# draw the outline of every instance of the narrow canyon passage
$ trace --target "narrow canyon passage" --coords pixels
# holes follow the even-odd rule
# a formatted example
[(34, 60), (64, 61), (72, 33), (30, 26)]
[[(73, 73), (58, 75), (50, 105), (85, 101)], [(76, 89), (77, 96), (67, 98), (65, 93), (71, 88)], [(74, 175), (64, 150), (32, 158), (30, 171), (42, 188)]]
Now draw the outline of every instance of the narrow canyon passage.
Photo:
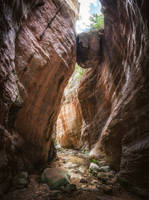
[(74, 73), (72, 75), (64, 91), (63, 97), (61, 101), (61, 107), (51, 140), (51, 150), (49, 156), (50, 160), (43, 168), (35, 170), (34, 173), (29, 174), (25, 171), (23, 171), (16, 176), (13, 181), (13, 185), (10, 189), (7, 195), (5, 195), (4, 200), (35, 200), (65, 200), (69, 199), (76, 200), (80, 200), (84, 199), (91, 200), (130, 200), (141, 200), (141, 198), (134, 194), (133, 195), (128, 183), (122, 178), (118, 178), (118, 171), (113, 169), (106, 160), (105, 156), (101, 151), (98, 158), (90, 156), (90, 143), (88, 143), (88, 138), (84, 138), (84, 133), (82, 136), (82, 131), (86, 128), (81, 109), (81, 106), (79, 102), (78, 95), (79, 87), (87, 70), (83, 69), (76, 64)]
[[(149, 200), (149, 67), (149, 4), (148, 0), (35, 0), (0, 0), (0, 200), (65, 200), (69, 199), (76, 200), (135, 200)], [(84, 20), (78, 25), (79, 12), (91, 21), (84, 29)], [(101, 14), (97, 8), (97, 4), (101, 9)], [(89, 6), (87, 10), (84, 9)]]

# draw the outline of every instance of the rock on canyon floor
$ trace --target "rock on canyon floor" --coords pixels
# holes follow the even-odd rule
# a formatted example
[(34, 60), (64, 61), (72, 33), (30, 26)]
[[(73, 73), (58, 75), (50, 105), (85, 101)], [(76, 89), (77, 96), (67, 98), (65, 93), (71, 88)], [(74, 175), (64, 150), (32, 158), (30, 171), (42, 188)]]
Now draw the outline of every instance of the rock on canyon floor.
[(41, 182), (41, 174), (38, 173), (33, 175), (29, 175), (29, 180), (28, 184), (24, 187), (19, 187), (11, 189), (7, 195), (2, 199), (7, 200), (69, 200), (67, 199), (76, 200), (84, 200), (82, 199), (91, 200), (140, 200), (140, 198), (132, 195), (123, 188), (119, 184), (116, 177), (117, 175), (115, 171), (111, 170), (103, 158), (98, 160), (94, 159), (89, 159), (88, 152), (84, 150), (80, 151), (69, 149), (71, 150), (61, 148), (57, 148), (57, 157), (48, 165), (46, 169), (50, 168), (55, 169), (55, 173), (59, 169), (67, 171), (69, 179), (69, 184), (63, 186), (62, 185), (55, 189), (51, 189), (47, 184)]

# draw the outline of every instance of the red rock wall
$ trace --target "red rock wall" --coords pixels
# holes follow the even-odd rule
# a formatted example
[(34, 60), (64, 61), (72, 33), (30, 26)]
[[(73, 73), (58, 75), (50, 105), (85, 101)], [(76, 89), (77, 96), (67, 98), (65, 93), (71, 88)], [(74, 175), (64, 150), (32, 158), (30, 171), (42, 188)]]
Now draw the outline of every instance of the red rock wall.
[(77, 95), (73, 95), (69, 101), (63, 103), (56, 123), (56, 139), (57, 141), (62, 147), (67, 148), (79, 149), (81, 145), (80, 141), (82, 128), (82, 122), (83, 124), (81, 109), (80, 104), (78, 100)]
[(86, 72), (80, 85), (78, 97), (81, 105), (82, 113), (84, 122), (83, 133), (81, 138), (82, 142), (83, 143), (84, 143), (86, 147), (91, 149), (97, 141), (104, 125), (105, 125), (107, 119), (110, 113), (111, 107), (111, 103), (109, 100), (109, 95), (110, 95), (106, 89), (109, 86), (104, 84), (107, 77), (108, 80), (108, 72), (106, 71), (107, 67), (106, 66), (102, 68), (100, 68), (90, 69)]
[(15, 43), (16, 35), (19, 29), (22, 20), (27, 17), (27, 14), (33, 9), (37, 9), (43, 4), (43, 0), (36, 0), (38, 1), (31, 0), (30, 2), (26, 1), (15, 1), (17, 0), (9, 1), (0, 1), (0, 62), (0, 120), (0, 197), (4, 190), (5, 192), (11, 183), (12, 175), (15, 174), (18, 168), (22, 168), (22, 158), (19, 154), (21, 153), (17, 149), (19, 143), (18, 140), (20, 140), (20, 146), (21, 144), (21, 138), (15, 133), (13, 128), (14, 120), (16, 116), (17, 112), (20, 107), (22, 103), (18, 88), (19, 83), (15, 68), (14, 57), (15, 59)]
[[(47, 161), (50, 148), (50, 136), (59, 111), (60, 104), (64, 89), (74, 69), (75, 59), (75, 33), (74, 26), (78, 11), (78, 6), (77, 1), (69, 1), (68, 4), (64, 1), (56, 0), (45, 0), (45, 5), (42, 0), (20, 1), (13, 0), (10, 4), (10, 1), (0, 2), (0, 26), (1, 30), (0, 35), (0, 61), (1, 65), (0, 72), (0, 155), (1, 159), (0, 166), (0, 194), (7, 189), (13, 174), (20, 170), (37, 168), (43, 163)], [(26, 15), (30, 12), (28, 19)], [(20, 30), (18, 35), (18, 30)]]
[[(79, 97), (82, 108), (83, 115), (87, 122), (87, 128), (84, 133), (90, 135), (92, 142), (95, 146), (91, 152), (91, 156), (100, 156), (100, 151), (104, 152), (108, 161), (115, 169), (120, 170), (119, 175), (127, 180), (130, 185), (132, 184), (138, 192), (148, 196), (149, 194), (149, 173), (148, 169), (149, 163), (149, 101), (148, 103), (149, 95), (149, 54), (149, 16), (147, 11), (149, 7), (147, 0), (141, 2), (132, 0), (128, 1), (116, 0), (102, 0), (105, 22), (104, 35), (102, 39), (102, 47), (100, 50), (103, 59), (100, 65), (95, 69), (90, 69), (90, 72), (80, 87), (80, 92)], [(92, 135), (93, 131), (98, 139), (95, 141)], [(88, 84), (88, 80), (93, 84), (92, 87)], [(89, 101), (88, 97), (92, 97), (93, 100)], [(83, 96), (81, 91), (83, 91)]]
[[(50, 138), (54, 124), (56, 120), (60, 105), (61, 98), (63, 94), (63, 91), (73, 71), (75, 62), (75, 44), (74, 19), (72, 11), (69, 8), (66, 3), (63, 2), (63, 6), (59, 13), (57, 11), (60, 5), (47, 0), (42, 10), (40, 10), (31, 14), (26, 24), (25, 22), (16, 42), (16, 66), (18, 75), (21, 82), (25, 88), (24, 93), (24, 103), (23, 107), (18, 113), (16, 121), (16, 129), (28, 143), (26, 151), (32, 161), (42, 160), (47, 160)], [(44, 34), (43, 33), (46, 27), (49, 22), (51, 23)], [(34, 150), (30, 151), (29, 147), (34, 145)], [(57, 15), (54, 19), (52, 18), (56, 13)], [(42, 33), (42, 39), (40, 39)], [(51, 18), (53, 21), (50, 22)]]

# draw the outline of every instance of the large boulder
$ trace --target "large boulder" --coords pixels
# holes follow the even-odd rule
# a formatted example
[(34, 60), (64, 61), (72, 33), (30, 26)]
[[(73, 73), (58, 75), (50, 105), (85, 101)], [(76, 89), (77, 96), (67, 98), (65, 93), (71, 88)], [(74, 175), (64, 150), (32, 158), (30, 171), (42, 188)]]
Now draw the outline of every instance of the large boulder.
[(41, 181), (42, 183), (46, 183), (50, 188), (50, 189), (54, 190), (53, 189), (57, 190), (55, 189), (60, 189), (60, 187), (68, 185), (70, 182), (69, 177), (67, 173), (64, 169), (60, 168), (46, 168), (43, 172), (41, 176)]
[[(103, 29), (99, 30), (93, 30), (89, 32), (82, 33), (78, 35), (76, 40), (77, 44), (77, 62), (81, 67), (86, 68), (94, 68), (98, 67), (98, 66), (102, 59), (102, 43), (101, 39), (104, 31)], [(100, 60), (99, 57), (99, 56), (101, 56)]]

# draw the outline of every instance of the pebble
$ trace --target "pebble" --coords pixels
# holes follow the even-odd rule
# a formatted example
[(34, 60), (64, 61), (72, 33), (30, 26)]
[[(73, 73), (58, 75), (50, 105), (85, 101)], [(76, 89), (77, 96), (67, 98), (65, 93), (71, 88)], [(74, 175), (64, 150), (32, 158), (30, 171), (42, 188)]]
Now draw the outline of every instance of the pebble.
[(84, 166), (80, 166), (79, 168), (79, 172), (84, 173), (85, 173), (86, 169)]
[(89, 183), (92, 185), (97, 185), (98, 183), (98, 181), (97, 180), (93, 180)]
[(29, 183), (29, 176), (27, 172), (22, 172), (20, 173), (14, 178), (12, 183), (13, 187), (18, 188), (16, 189), (21, 189), (28, 185)]
[(88, 181), (84, 179), (80, 179), (80, 183), (88, 183)]
[(99, 161), (99, 165), (101, 166), (105, 166), (106, 164), (106, 162), (104, 161)]
[(104, 193), (109, 194), (113, 193), (112, 192), (112, 187), (108, 186), (106, 186), (103, 188), (104, 192)]
[(61, 189), (62, 191), (67, 193), (71, 193), (77, 190), (77, 188), (75, 184), (68, 184), (64, 187), (61, 187)]
[(99, 192), (101, 191), (97, 188), (81, 188), (85, 191), (90, 192)]
[(92, 172), (97, 172), (101, 169), (100, 168), (97, 164), (93, 163), (90, 163), (89, 171)]
[(52, 197), (58, 197), (56, 196), (62, 192), (58, 190), (52, 190), (54, 191), (50, 191), (49, 196)]
[(104, 182), (106, 182), (108, 179), (108, 175), (107, 174), (103, 172), (99, 172), (97, 175), (97, 178)]
[(98, 171), (103, 172), (109, 172), (110, 171), (110, 167), (108, 166), (102, 166), (104, 167), (100, 167)]

